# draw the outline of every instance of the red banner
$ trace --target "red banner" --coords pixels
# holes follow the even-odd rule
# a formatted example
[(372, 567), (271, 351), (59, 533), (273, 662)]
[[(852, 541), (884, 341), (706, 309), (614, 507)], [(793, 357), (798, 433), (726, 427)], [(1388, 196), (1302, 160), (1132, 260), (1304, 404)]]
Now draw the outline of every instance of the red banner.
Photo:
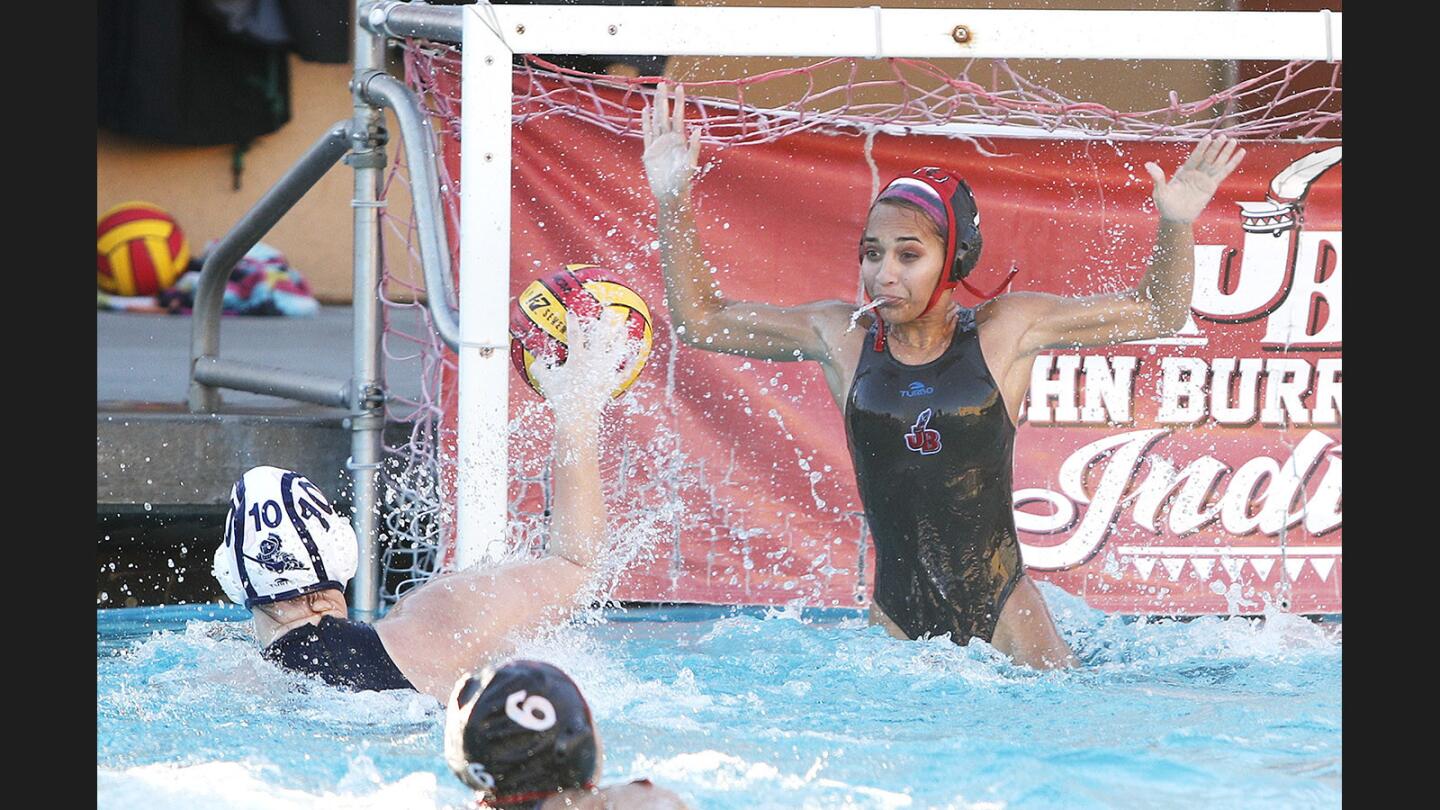
[[(1197, 265), (1191, 322), (1177, 338), (1039, 356), (1015, 442), (1016, 518), (1028, 570), (1107, 611), (1170, 614), (1255, 612), (1268, 600), (1307, 613), (1340, 613), (1341, 170), (1338, 147), (1249, 142), (1247, 156), (1195, 226)], [(655, 317), (655, 352), (623, 410), (605, 467), (613, 507), (646, 532), (651, 558), (624, 577), (615, 597), (634, 601), (866, 605), (874, 563), (839, 414), (815, 363), (770, 363), (676, 346), (671, 334), (659, 266), (653, 205), (640, 162), (641, 144), (554, 114), (515, 127), (512, 295), (538, 274), (575, 261), (607, 265), (647, 300)], [(993, 138), (976, 143), (941, 137), (879, 135), (871, 152), (881, 183), (920, 164), (948, 166), (969, 180), (982, 212), (985, 252), (971, 280), (979, 290), (1000, 284), (1013, 263), (1020, 271), (1009, 288), (1080, 297), (1132, 287), (1144, 272), (1157, 224), (1144, 162), (1153, 160), (1173, 174), (1191, 144)], [(875, 186), (862, 137), (803, 134), (768, 145), (703, 150), (695, 197), (704, 249), (727, 298), (790, 305), (820, 299), (857, 300), (856, 245)], [(516, 515), (529, 532), (540, 526), (548, 436), (533, 393), (516, 381), (511, 412), (527, 426), (512, 437)]]

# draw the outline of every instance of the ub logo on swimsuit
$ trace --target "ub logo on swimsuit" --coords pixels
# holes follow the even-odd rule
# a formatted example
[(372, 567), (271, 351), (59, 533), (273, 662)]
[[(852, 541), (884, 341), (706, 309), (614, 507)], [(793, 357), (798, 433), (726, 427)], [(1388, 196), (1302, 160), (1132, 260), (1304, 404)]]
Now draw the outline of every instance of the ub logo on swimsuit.
[(901, 396), (907, 398), (930, 395), (934, 393), (934, 388), (919, 381), (914, 381), (908, 387), (900, 391)]
[(928, 427), (929, 422), (933, 414), (932, 409), (928, 408), (921, 412), (916, 421), (905, 437), (907, 448), (923, 455), (929, 455), (939, 452), (941, 448), (941, 436), (939, 432)]
[(306, 570), (306, 566), (293, 555), (281, 550), (281, 538), (271, 532), (261, 543), (258, 557), (245, 556), (249, 559), (259, 564), (267, 570), (277, 573), (289, 570)]

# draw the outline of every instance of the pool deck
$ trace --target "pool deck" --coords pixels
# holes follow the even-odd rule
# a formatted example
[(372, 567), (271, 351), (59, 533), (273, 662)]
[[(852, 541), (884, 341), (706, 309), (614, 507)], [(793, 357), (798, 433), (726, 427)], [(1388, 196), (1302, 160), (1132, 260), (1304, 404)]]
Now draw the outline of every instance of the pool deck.
[[(184, 403), (187, 394), (191, 321), (190, 316), (97, 311), (97, 402)], [(224, 317), (221, 326), (221, 356), (227, 359), (257, 363), (335, 377), (349, 376), (353, 310), (347, 306), (323, 306), (315, 317)], [(222, 397), (227, 406), (273, 407), (286, 404), (284, 400), (248, 392), (226, 391)], [(396, 391), (412, 394), (420, 388), (413, 370), (408, 377), (402, 374), (389, 380)], [(414, 314), (399, 309), (395, 317), (412, 319), (401, 326), (413, 325)]]
[[(340, 473), (349, 454), (350, 431), (342, 424), (346, 411), (239, 391), (223, 391), (219, 414), (190, 414), (185, 405), (188, 386), (191, 320), (189, 316), (97, 311), (97, 508), (124, 510), (140, 507), (186, 509), (218, 506), (226, 502), (230, 485), (249, 467), (261, 463), (306, 470), (329, 491), (343, 491)], [(220, 357), (335, 378), (349, 378), (353, 310), (347, 306), (324, 306), (314, 318), (227, 317), (222, 320)], [(402, 363), (390, 369), (389, 386), (397, 393), (413, 396), (419, 389), (418, 369)], [(398, 311), (396, 317), (414, 320), (414, 313)]]

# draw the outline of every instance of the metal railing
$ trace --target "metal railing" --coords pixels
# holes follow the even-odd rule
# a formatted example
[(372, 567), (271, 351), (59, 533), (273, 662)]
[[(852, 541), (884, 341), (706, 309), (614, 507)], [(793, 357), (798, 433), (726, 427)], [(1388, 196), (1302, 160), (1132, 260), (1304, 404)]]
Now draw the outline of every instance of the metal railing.
[[(459, 346), (458, 316), (451, 304), (455, 296), (429, 123), (413, 93), (383, 72), (383, 38), (357, 23), (352, 83), (354, 117), (333, 124), (217, 244), (203, 262), (192, 319), (191, 376), (187, 399), (191, 413), (214, 413), (221, 409), (220, 388), (257, 393), (348, 410), (345, 423), (352, 432), (349, 468), (354, 484), (352, 522), (358, 539), (360, 564), (351, 588), (351, 616), (366, 621), (375, 619), (379, 608), (378, 489), (376, 474), (381, 460), (385, 401), (381, 365), (380, 214), (386, 140), (382, 109), (393, 109), (402, 135), (409, 167), (427, 301), (437, 333), (453, 350)], [(224, 289), (232, 268), (342, 158), (354, 171), (354, 257), (352, 375), (344, 380), (220, 358), (220, 326)], [(362, 20), (369, 2), (356, 0), (356, 21)]]
[(214, 412), (220, 407), (219, 387), (255, 392), (336, 407), (350, 406), (349, 381), (325, 380), (259, 365), (220, 360), (219, 355), (221, 309), (226, 282), (233, 267), (351, 148), (351, 122), (341, 121), (332, 126), (210, 251), (203, 264), (195, 300), (192, 324), (191, 369), (188, 403), (191, 412)]

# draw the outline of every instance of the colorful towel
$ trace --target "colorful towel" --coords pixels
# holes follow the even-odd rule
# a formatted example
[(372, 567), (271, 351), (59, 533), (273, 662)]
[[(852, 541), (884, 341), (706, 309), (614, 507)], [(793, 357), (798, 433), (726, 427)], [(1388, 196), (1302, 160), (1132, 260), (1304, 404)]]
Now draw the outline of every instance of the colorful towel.
[[(313, 296), (307, 283), (278, 250), (263, 243), (257, 243), (236, 265), (227, 281), (221, 309), (225, 314), (311, 316), (319, 312), (319, 303)], [(200, 275), (198, 269), (183, 273), (174, 286), (160, 293), (158, 302), (171, 311), (186, 312), (192, 310)], [(205, 255), (215, 248), (216, 241), (206, 246)]]
[[(278, 250), (259, 242), (237, 264), (230, 274), (223, 297), (222, 310), (223, 314), (313, 316), (319, 311), (319, 303), (313, 296), (307, 283)], [(97, 308), (118, 311), (168, 313), (188, 313), (192, 310), (204, 256), (217, 244), (212, 241), (206, 248), (205, 254), (192, 260), (189, 269), (179, 277), (174, 285), (155, 296), (125, 297), (97, 293)]]

